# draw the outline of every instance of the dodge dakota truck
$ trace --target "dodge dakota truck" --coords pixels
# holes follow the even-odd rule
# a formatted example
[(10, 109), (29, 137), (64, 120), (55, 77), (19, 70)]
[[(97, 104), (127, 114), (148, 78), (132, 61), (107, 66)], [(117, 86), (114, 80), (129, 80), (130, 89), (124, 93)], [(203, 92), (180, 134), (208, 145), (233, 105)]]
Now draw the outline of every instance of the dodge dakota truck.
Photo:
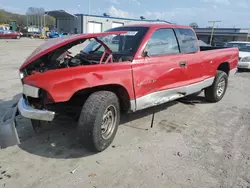
[[(206, 101), (217, 102), (221, 100), (226, 92), (229, 76), (235, 74), (239, 57), (239, 48), (200, 47), (195, 33), (191, 27), (168, 24), (144, 24), (142, 25), (129, 25), (111, 29), (102, 33), (78, 34), (50, 40), (39, 47), (28, 57), (20, 68), (20, 77), (23, 89), (23, 94), (17, 105), (18, 111), (23, 117), (31, 119), (34, 129), (39, 130), (47, 122), (53, 121), (56, 117), (68, 113), (75, 117), (78, 122), (79, 135), (83, 144), (87, 149), (97, 152), (105, 150), (112, 142), (118, 129), (120, 114), (126, 112), (133, 112), (178, 99), (204, 90)], [(72, 55), (70, 50), (74, 45), (85, 45), (76, 55)]]

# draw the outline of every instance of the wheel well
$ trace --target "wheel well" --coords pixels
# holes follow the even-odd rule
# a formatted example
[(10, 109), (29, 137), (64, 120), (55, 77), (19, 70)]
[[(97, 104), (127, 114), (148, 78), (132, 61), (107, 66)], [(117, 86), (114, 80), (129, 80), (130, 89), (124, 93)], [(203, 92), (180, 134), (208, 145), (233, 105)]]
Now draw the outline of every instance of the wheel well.
[(230, 71), (229, 63), (228, 62), (224, 62), (220, 64), (217, 70), (219, 70), (224, 71), (228, 76), (229, 74), (229, 69)]
[(89, 88), (77, 91), (71, 98), (70, 101), (75, 101), (77, 104), (82, 105), (92, 93), (103, 90), (108, 91), (110, 91), (116, 94), (119, 100), (121, 106), (121, 110), (124, 111), (128, 111), (130, 108), (130, 99), (129, 95), (127, 91), (123, 86), (114, 84), (109, 84), (111, 85), (106, 85)]

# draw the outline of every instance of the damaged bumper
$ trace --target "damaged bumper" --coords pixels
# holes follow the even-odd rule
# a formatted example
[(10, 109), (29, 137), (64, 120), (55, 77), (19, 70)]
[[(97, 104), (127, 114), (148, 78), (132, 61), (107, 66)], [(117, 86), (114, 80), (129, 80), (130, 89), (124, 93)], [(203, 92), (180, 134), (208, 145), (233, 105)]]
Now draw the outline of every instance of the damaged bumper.
[(16, 127), (16, 123), (15, 119), (16, 115), (18, 115), (17, 105), (15, 103), (12, 108), (7, 111), (0, 123), (0, 148), (4, 148), (15, 145), (20, 144), (20, 141), (17, 132)]
[(16, 128), (16, 119), (15, 121), (16, 116), (20, 114), (24, 117), (29, 119), (33, 119), (47, 121), (51, 121), (53, 120), (55, 116), (55, 112), (51, 111), (34, 109), (28, 104), (27, 100), (22, 97), (17, 104), (13, 105), (11, 109), (9, 109), (0, 122), (0, 148), (4, 148), (20, 144), (20, 142), (18, 134)]
[(26, 118), (31, 119), (46, 121), (51, 121), (53, 120), (55, 116), (55, 112), (46, 110), (42, 110), (36, 109), (32, 107), (28, 104), (27, 100), (22, 97), (19, 101), (18, 104), (18, 109), (21, 115)]

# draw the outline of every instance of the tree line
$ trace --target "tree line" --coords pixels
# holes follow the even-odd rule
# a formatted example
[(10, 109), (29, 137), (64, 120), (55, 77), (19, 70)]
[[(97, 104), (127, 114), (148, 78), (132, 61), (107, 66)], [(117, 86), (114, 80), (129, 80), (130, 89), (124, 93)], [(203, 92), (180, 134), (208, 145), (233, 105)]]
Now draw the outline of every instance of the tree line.
[[(27, 24), (30, 25), (35, 25), (35, 23), (32, 23), (31, 18), (31, 17), (36, 16), (34, 12), (33, 16), (32, 14), (26, 14), (28, 15), (14, 13), (6, 11), (2, 9), (0, 9), (0, 24), (7, 24), (9, 20), (10, 21), (16, 21), (19, 26), (27, 26)], [(52, 17), (47, 15), (45, 18), (45, 26), (51, 26), (55, 25), (55, 19)], [(30, 9), (29, 7), (28, 11)]]

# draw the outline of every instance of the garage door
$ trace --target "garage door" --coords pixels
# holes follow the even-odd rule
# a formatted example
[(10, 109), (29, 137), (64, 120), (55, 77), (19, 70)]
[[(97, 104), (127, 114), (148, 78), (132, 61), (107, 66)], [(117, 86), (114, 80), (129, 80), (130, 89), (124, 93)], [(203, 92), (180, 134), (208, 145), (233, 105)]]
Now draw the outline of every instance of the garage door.
[(88, 33), (98, 33), (102, 32), (102, 23), (89, 22), (88, 25)]
[(119, 27), (125, 25), (123, 23), (115, 22), (112, 23), (112, 28), (114, 28)]

